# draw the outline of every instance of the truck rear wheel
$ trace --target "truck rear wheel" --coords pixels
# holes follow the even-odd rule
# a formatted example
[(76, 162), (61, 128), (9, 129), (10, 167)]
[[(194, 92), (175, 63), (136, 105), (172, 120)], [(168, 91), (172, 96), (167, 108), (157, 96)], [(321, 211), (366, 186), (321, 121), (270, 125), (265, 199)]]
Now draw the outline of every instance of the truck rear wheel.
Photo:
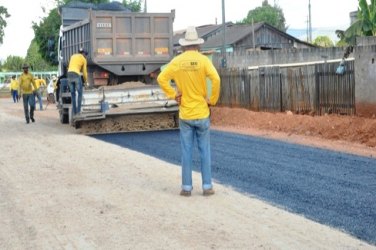
[(107, 84), (111, 85), (115, 85), (119, 84), (119, 80), (117, 76), (113, 74), (110, 74), (109, 79), (109, 83)]
[(68, 124), (69, 122), (69, 109), (67, 108), (63, 108), (65, 109), (61, 109), (59, 112), (60, 118), (60, 122), (63, 124)]
[(156, 78), (154, 78), (148, 75), (146, 75), (142, 77), (141, 81), (145, 83), (146, 84), (154, 85), (157, 84)]

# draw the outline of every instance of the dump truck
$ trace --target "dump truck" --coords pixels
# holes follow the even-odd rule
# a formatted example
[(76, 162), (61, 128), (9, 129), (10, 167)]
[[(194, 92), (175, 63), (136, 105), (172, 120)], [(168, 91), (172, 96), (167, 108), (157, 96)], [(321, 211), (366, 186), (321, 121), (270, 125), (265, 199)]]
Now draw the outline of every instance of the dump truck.
[(66, 72), (70, 57), (82, 48), (87, 51), (88, 87), (83, 90), (82, 112), (76, 116), (71, 115), (71, 102), (68, 82), (64, 78), (60, 87), (60, 98), (58, 105), (61, 123), (71, 123), (77, 128), (87, 127), (96, 132), (109, 132), (149, 130), (173, 128), (177, 127), (177, 118), (178, 110), (177, 103), (173, 100), (168, 100), (156, 82), (155, 78), (162, 66), (168, 63), (173, 57), (173, 30), (172, 26), (175, 15), (173, 10), (169, 13), (137, 13), (131, 12), (115, 2), (108, 4), (109, 8), (98, 5), (73, 2), (74, 3), (59, 7), (62, 23), (60, 30), (58, 49), (59, 72)]

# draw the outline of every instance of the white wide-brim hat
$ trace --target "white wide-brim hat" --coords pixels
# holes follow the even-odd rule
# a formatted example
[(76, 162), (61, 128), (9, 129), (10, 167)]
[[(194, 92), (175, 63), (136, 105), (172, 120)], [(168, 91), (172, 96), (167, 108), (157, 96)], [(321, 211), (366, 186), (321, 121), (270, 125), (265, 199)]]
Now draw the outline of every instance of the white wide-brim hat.
[(204, 39), (198, 37), (198, 34), (195, 27), (191, 26), (189, 27), (188, 27), (185, 34), (185, 38), (183, 38), (179, 39), (179, 43), (181, 46), (198, 45), (202, 44), (204, 43)]

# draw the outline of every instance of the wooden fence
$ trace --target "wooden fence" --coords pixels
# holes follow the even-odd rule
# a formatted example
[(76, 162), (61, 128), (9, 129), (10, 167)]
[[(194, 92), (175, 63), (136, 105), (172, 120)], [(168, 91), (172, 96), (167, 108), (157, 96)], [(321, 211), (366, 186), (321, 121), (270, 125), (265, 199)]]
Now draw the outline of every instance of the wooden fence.
[(345, 64), (346, 69), (344, 74), (340, 75), (335, 73), (339, 64), (338, 62), (330, 63), (321, 63), (306, 65), (291, 65), (267, 67), (260, 67), (252, 69), (220, 69), (221, 81), (221, 93), (219, 101), (220, 105), (232, 107), (241, 107), (257, 111), (280, 112), (289, 110), (296, 113), (314, 113), (320, 115), (326, 113), (351, 114), (355, 114), (355, 90), (354, 61), (346, 61)]

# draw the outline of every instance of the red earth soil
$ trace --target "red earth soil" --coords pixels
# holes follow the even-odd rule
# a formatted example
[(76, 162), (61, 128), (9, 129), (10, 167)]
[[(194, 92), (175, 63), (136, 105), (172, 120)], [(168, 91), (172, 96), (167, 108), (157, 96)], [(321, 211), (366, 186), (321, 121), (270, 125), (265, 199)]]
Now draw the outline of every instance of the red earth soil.
[(350, 116), (342, 116), (333, 114), (329, 115), (317, 116), (303, 115), (293, 114), (292, 112), (278, 113), (254, 112), (246, 109), (221, 107), (212, 107), (211, 114), (212, 125), (220, 127), (232, 128), (232, 130), (243, 130), (252, 129), (285, 133), (289, 135), (300, 135), (316, 137), (331, 140), (336, 140), (345, 141), (362, 144), (371, 147), (376, 147), (376, 119), (374, 114), (370, 113), (366, 116), (362, 115)]

